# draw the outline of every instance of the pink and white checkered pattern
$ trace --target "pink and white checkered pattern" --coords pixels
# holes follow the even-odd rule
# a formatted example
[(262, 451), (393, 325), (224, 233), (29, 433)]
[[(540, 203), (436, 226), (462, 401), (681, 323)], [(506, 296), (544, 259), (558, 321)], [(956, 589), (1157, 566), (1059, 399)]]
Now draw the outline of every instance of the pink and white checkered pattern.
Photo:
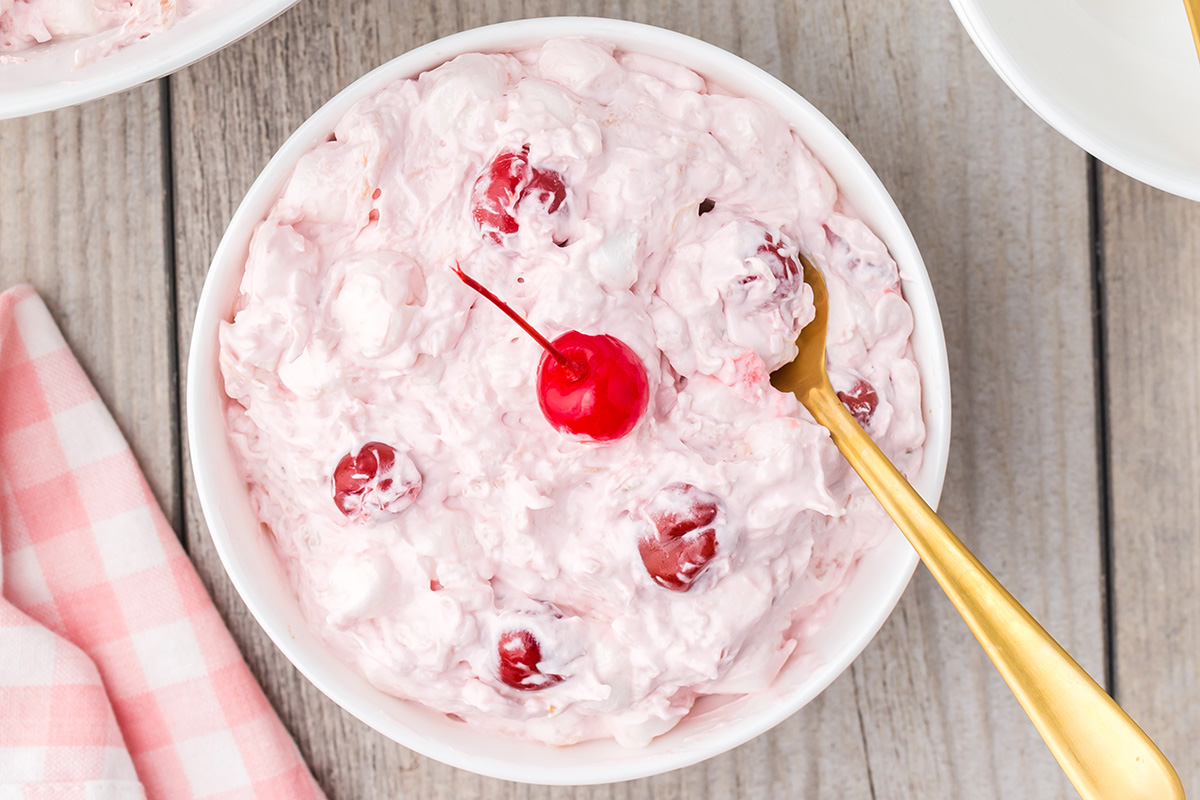
[(122, 435), (64, 341), (41, 300), (30, 287), (18, 287), (0, 295), (0, 635), (0, 800), (150, 800), (272, 798), (300, 800), (322, 796), (294, 745), (254, 679), (152, 495)]

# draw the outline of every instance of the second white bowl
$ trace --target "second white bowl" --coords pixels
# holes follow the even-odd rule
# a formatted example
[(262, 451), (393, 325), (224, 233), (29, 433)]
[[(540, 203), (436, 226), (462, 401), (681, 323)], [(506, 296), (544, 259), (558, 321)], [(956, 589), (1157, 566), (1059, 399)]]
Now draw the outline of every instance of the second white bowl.
[(211, 7), (183, 17), (173, 26), (106, 56), (76, 67), (75, 54), (76, 48), (96, 45), (112, 34), (106, 32), (82, 39), (54, 41), (36, 50), (25, 63), (0, 64), (0, 119), (13, 118), (75, 105), (125, 90), (176, 71), (215, 52), (255, 30), (293, 5), (297, 0), (226, 0)]
[(1182, 0), (950, 0), (965, 27), (993, 68), (1022, 100), (1053, 127), (1105, 163), (1147, 184), (1193, 200), (1200, 200), (1200, 146), (1196, 145), (1200, 122), (1200, 65)]

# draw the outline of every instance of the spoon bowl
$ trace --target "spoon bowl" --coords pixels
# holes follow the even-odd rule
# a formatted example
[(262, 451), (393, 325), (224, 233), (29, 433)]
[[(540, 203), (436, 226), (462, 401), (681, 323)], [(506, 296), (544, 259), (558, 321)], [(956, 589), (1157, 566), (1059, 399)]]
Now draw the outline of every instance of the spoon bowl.
[(792, 392), (820, 425), (829, 430), (832, 440), (907, 538), (970, 628), (1084, 800), (1184, 800), (1183, 789), (1175, 770), (1145, 733), (1000, 584), (933, 511), (868, 436), (835, 394), (825, 370), (825, 348), (829, 295), (821, 273), (801, 255), (805, 282), (812, 291), (816, 315), (798, 336), (798, 357), (772, 374), (772, 384), (781, 391)]

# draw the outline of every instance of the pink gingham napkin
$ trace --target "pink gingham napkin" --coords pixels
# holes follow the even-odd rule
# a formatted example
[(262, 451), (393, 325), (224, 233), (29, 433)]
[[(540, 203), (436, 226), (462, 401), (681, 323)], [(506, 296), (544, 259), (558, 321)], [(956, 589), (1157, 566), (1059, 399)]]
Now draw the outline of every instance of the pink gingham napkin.
[(294, 745), (256, 683), (152, 495), (125, 440), (64, 341), (42, 301), (29, 286), (0, 293), (0, 687), (0, 800), (179, 800), (187, 798), (318, 798), (322, 796)]

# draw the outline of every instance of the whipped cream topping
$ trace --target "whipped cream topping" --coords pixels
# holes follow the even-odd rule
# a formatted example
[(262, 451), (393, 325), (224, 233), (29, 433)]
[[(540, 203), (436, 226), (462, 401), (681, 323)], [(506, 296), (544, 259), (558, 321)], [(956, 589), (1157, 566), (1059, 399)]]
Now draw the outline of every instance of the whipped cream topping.
[(110, 31), (110, 35), (103, 40), (80, 48), (76, 54), (77, 64), (95, 59), (173, 25), (178, 17), (212, 5), (217, 0), (0, 0), (0, 54), (9, 54), (7, 60), (18, 60), (14, 54), (54, 40), (83, 38)]
[[(798, 251), (825, 274), (831, 299), (828, 352), (831, 380), (878, 443), (906, 474), (918, 469), (924, 436), (919, 379), (909, 343), (913, 320), (887, 249), (840, 197), (830, 176), (780, 115), (757, 101), (731, 96), (683, 66), (586, 40), (554, 40), (517, 54), (465, 55), (356, 104), (326, 141), (304, 155), (250, 244), (239, 302), (219, 333), (229, 432), (255, 508), (290, 577), (306, 618), (331, 649), (387, 693), (426, 704), (486, 730), (562, 745), (606, 736), (635, 747), (674, 727), (702, 694), (741, 694), (766, 688), (827, 614), (860, 555), (885, 536), (891, 523), (806, 411), (768, 384), (769, 372), (796, 356), (795, 337), (813, 315), (811, 292), (799, 277)], [(515, 323), (457, 279), (456, 262), (551, 338), (572, 330), (618, 338), (641, 359), (649, 382), (649, 409), (631, 433), (609, 443), (581, 440), (553, 429), (540, 411), (535, 383), (541, 350)]]

